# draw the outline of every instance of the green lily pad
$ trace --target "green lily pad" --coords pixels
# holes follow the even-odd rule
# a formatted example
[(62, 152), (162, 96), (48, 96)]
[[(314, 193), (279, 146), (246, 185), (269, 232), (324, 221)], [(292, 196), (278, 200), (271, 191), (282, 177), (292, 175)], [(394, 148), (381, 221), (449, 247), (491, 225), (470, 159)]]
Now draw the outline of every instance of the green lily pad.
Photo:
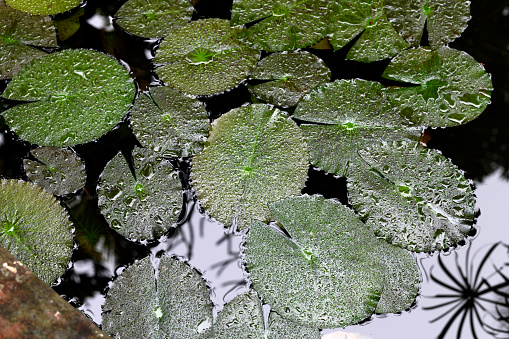
[(79, 30), (80, 26), (80, 17), (85, 14), (85, 7), (78, 7), (73, 10), (66, 13), (62, 15), (56, 16), (53, 20), (57, 28), (58, 36), (61, 41), (65, 41), (73, 35)]
[(99, 199), (98, 203), (99, 207), (112, 228), (129, 239), (155, 239), (162, 235), (178, 221), (183, 202), (183, 193), (180, 178), (169, 162), (153, 154), (151, 150), (138, 148), (133, 151), (134, 165), (136, 173), (136, 179), (132, 174), (122, 154), (117, 154), (107, 165), (101, 177), (98, 188)]
[(185, 96), (168, 87), (152, 87), (148, 96), (143, 94), (138, 97), (130, 114), (132, 128), (137, 138), (143, 146), (151, 149), (159, 155), (169, 157), (187, 157), (199, 153), (203, 148), (210, 126), (208, 115), (202, 102)]
[(325, 0), (304, 0), (300, 1), (290, 0), (273, 1), (253, 0), (234, 0), (232, 8), (232, 25), (240, 25), (257, 22), (242, 33), (242, 38), (255, 48), (270, 51), (294, 50), (312, 45), (325, 37), (327, 24), (327, 15), (329, 7), (329, 2)]
[(15, 106), (2, 113), (9, 127), (22, 138), (34, 144), (62, 147), (87, 142), (99, 137), (119, 123), (133, 102), (135, 93), (135, 86), (127, 70), (116, 60), (102, 53), (89, 50), (74, 50), (68, 49), (31, 61), (10, 82), (1, 97), (14, 100), (33, 101), (25, 104)]
[(116, 23), (125, 30), (132, 34), (143, 37), (150, 38), (164, 37), (175, 28), (183, 25), (190, 21), (194, 11), (194, 9), (189, 0), (159, 0), (155, 1), (141, 0), (129, 0), (122, 5), (115, 15)]
[(191, 175), (193, 186), (202, 206), (215, 218), (227, 226), (235, 221), (239, 230), (247, 228), (250, 224), (252, 218), (267, 221), (271, 218), (267, 203), (289, 196), (299, 194), (307, 178), (308, 162), (307, 147), (300, 130), (294, 122), (279, 110), (262, 104), (255, 104), (230, 110), (212, 123), (210, 135), (203, 151), (193, 158)]
[(390, 107), (382, 90), (383, 86), (379, 83), (357, 79), (351, 80), (338, 80), (332, 83), (327, 83), (316, 88), (302, 100), (295, 111), (293, 117), (308, 122), (319, 123), (319, 125), (304, 124), (300, 126), (308, 143), (310, 155), (310, 163), (328, 172), (344, 176), (348, 175), (350, 166), (357, 161), (363, 163), (358, 154), (358, 150), (375, 143), (379, 143), (385, 140), (399, 140), (409, 138), (419, 140), (420, 127), (411, 127), (408, 122), (397, 114)]
[(376, 234), (391, 243), (415, 252), (429, 252), (449, 248), (465, 238), (472, 229), (475, 200), (471, 186), (460, 170), (437, 151), (422, 147), (417, 143), (399, 141), (380, 144), (358, 152), (372, 169), (368, 170), (362, 169), (352, 171), (348, 181), (349, 200), (359, 215)]
[(23, 160), (24, 169), (29, 179), (33, 182), (40, 186), (53, 195), (65, 195), (76, 191), (84, 186), (86, 181), (86, 172), (84, 163), (73, 150), (55, 147), (41, 147), (31, 151), (31, 154), (40, 162), (27, 159)]
[(303, 96), (319, 85), (330, 81), (331, 74), (330, 70), (321, 59), (308, 52), (302, 51), (297, 52), (290, 52), (274, 53), (268, 56), (258, 63), (250, 76), (251, 79), (258, 80), (268, 80), (270, 81), (249, 87), (249, 91), (261, 99), (271, 104), (285, 107), (292, 106), (296, 106)]
[(32, 14), (39, 15), (52, 15), (65, 12), (73, 8), (78, 6), (81, 2), (81, 0), (33, 0), (29, 1), (23, 0), (4, 0), (8, 5), (20, 11)]
[(166, 36), (156, 52), (154, 63), (166, 64), (156, 69), (160, 78), (171, 87), (191, 95), (208, 95), (220, 93), (232, 88), (241, 83), (249, 75), (259, 58), (259, 51), (251, 48), (237, 38), (243, 28), (237, 27), (231, 28), (229, 20), (217, 19), (205, 19), (195, 21), (175, 29)]
[(199, 273), (187, 264), (176, 259), (163, 256), (160, 260), (156, 279), (153, 267), (149, 257), (144, 258), (126, 269), (115, 281), (107, 293), (105, 303), (103, 307), (103, 331), (115, 337), (130, 338), (198, 338), (212, 323), (213, 318), (212, 311), (213, 305), (210, 299), (208, 288), (205, 281)]
[(386, 13), (389, 20), (396, 31), (407, 41), (415, 47), (418, 47), (422, 38), (423, 30), (427, 21), (428, 38), (430, 46), (435, 49), (445, 45), (460, 36), (465, 29), (470, 18), (470, 1), (460, 0), (384, 0)]
[(328, 27), (328, 35), (329, 41), (336, 51), (340, 49), (357, 36), (362, 33), (360, 37), (347, 54), (347, 59), (365, 62), (370, 62), (384, 59), (395, 55), (409, 47), (409, 44), (399, 36), (390, 23), (385, 13), (383, 0), (340, 0), (332, 5), (332, 10), (329, 16)]
[(73, 243), (72, 225), (66, 211), (53, 196), (35, 184), (18, 180), (8, 180), (0, 179), (0, 245), (17, 257), (25, 265), (47, 284), (52, 283), (63, 274), (66, 269), (72, 253)]
[(428, 47), (421, 47), (403, 52), (394, 58), (384, 72), (382, 76), (389, 79), (415, 84), (420, 86), (396, 88), (387, 91), (394, 107), (398, 108), (401, 114), (414, 122), (425, 126), (438, 127), (454, 126), (466, 123), (478, 117), (484, 110), (490, 101), (491, 93), (493, 89), (490, 77), (481, 65), (465, 52), (445, 47), (433, 51)]

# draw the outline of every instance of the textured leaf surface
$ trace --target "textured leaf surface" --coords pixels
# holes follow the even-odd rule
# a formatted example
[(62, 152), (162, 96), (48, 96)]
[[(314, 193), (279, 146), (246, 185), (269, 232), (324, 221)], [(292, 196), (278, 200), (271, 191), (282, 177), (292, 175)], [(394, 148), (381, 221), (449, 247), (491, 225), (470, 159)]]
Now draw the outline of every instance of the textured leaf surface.
[(53, 19), (54, 22), (57, 28), (58, 34), (59, 39), (62, 41), (66, 40), (79, 30), (80, 26), (80, 17), (85, 14), (85, 7), (78, 7), (64, 15), (60, 15)]
[(69, 10), (77, 6), (81, 3), (81, 0), (32, 0), (28, 1), (24, 0), (5, 0), (6, 3), (13, 8), (27, 13), (39, 15), (51, 15), (61, 13)]
[(35, 184), (18, 180), (8, 180), (0, 179), (0, 245), (17, 257), (25, 265), (41, 279), (46, 283), (50, 284), (63, 274), (71, 257), (73, 245), (72, 225), (65, 210), (54, 197)]
[(137, 99), (131, 112), (131, 123), (133, 131), (140, 142), (143, 146), (151, 149), (159, 155), (169, 157), (185, 157), (194, 155), (202, 150), (210, 127), (208, 116), (203, 104), (198, 100), (187, 97), (168, 87), (155, 87), (150, 89), (150, 95), (141, 94)]
[(129, 0), (122, 5), (115, 15), (116, 23), (121, 27), (130, 33), (142, 37), (153, 38), (165, 36), (175, 28), (183, 25), (190, 21), (194, 9), (189, 0), (158, 0), (154, 1), (144, 0)]
[(39, 161), (35, 161), (27, 159), (23, 160), (24, 169), (29, 179), (33, 182), (40, 186), (53, 195), (65, 195), (73, 192), (83, 187), (86, 181), (86, 175), (85, 166), (83, 162), (73, 150), (55, 147), (41, 147), (31, 151), (31, 154)]
[(231, 110), (214, 121), (211, 126), (211, 131), (204, 150), (193, 159), (191, 176), (194, 188), (202, 206), (215, 218), (226, 225), (231, 224), (236, 217), (238, 230), (249, 227), (252, 218), (266, 221), (270, 219), (270, 212), (266, 203), (292, 195), (299, 195), (307, 178), (308, 160), (307, 147), (300, 130), (294, 122), (280, 111), (261, 104), (257, 104)]
[(159, 264), (157, 279), (149, 257), (142, 259), (125, 270), (114, 282), (107, 294), (105, 303), (103, 307), (103, 330), (111, 335), (123, 338), (199, 338), (201, 333), (207, 328), (207, 324), (211, 324), (213, 318), (212, 311), (213, 307), (206, 284), (201, 275), (187, 264), (176, 259), (163, 256)]
[(35, 101), (15, 106), (2, 113), (9, 127), (22, 138), (32, 143), (51, 146), (68, 146), (93, 140), (108, 131), (118, 123), (131, 105), (135, 94), (134, 84), (126, 69), (114, 59), (104, 54), (88, 50), (72, 50), (68, 49), (34, 60), (23, 68), (8, 85), (2, 96), (10, 100)]
[(292, 106), (296, 106), (303, 96), (308, 93), (315, 87), (330, 80), (331, 74), (330, 70), (321, 59), (308, 52), (303, 51), (301, 52), (290, 52), (274, 53), (268, 56), (258, 63), (250, 76), (251, 79), (258, 80), (269, 80), (269, 81), (249, 88), (250, 92), (254, 93), (259, 98), (271, 104), (285, 107)]
[(310, 154), (310, 163), (328, 172), (344, 176), (348, 175), (350, 164), (361, 161), (357, 150), (385, 140), (399, 140), (409, 138), (418, 139), (420, 134), (420, 128), (409, 127), (407, 121), (396, 114), (394, 109), (390, 108), (382, 90), (383, 86), (379, 83), (356, 79), (351, 80), (341, 80), (319, 86), (308, 95), (304, 97), (295, 111), (293, 117), (306, 122), (318, 123), (321, 125), (301, 124), (301, 128), (307, 141)]
[(446, 158), (436, 151), (422, 147), (418, 143), (406, 142), (387, 142), (358, 152), (372, 169), (353, 171), (348, 179), (349, 198), (355, 210), (371, 229), (379, 236), (394, 244), (415, 252), (427, 252), (449, 248), (465, 238), (471, 229), (473, 223), (475, 199), (470, 184), (461, 171)]
[(442, 47), (433, 52), (428, 47), (421, 47), (403, 52), (394, 58), (384, 72), (382, 76), (389, 79), (415, 84), (420, 86), (397, 88), (387, 91), (394, 107), (400, 109), (400, 114), (419, 124), (426, 126), (439, 127), (453, 126), (466, 123), (478, 117), (484, 110), (489, 102), (493, 88), (489, 74), (487, 74), (482, 65), (477, 62), (467, 53), (447, 47)]
[(242, 38), (255, 48), (270, 51), (274, 51), (293, 50), (309, 46), (321, 40), (326, 35), (327, 15), (329, 6), (327, 0), (304, 0), (300, 1), (292, 0), (269, 1), (259, 0), (234, 0), (232, 8), (232, 25), (239, 25), (259, 21), (247, 29), (242, 34)]
[(100, 179), (98, 190), (99, 200), (98, 204), (110, 225), (114, 229), (119, 233), (130, 239), (155, 239), (165, 233), (178, 219), (183, 203), (181, 183), (178, 174), (168, 161), (156, 156), (148, 149), (138, 149), (133, 150), (134, 165), (136, 173), (136, 180), (132, 174), (122, 154), (117, 154), (107, 165)]
[(160, 78), (171, 87), (188, 94), (195, 95), (209, 95), (223, 92), (234, 87), (247, 78), (259, 58), (259, 51), (251, 48), (236, 38), (242, 29), (238, 27), (230, 28), (229, 20), (215, 19), (205, 19), (192, 22), (176, 29), (166, 36), (156, 52), (154, 63), (166, 64), (156, 69)]

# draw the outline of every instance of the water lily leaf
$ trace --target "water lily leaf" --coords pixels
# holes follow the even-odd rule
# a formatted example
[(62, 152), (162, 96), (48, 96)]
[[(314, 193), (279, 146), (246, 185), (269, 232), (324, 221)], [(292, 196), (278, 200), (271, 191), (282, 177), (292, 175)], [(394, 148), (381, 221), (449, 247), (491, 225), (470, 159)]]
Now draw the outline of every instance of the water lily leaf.
[(58, 36), (61, 41), (65, 41), (73, 35), (79, 30), (80, 26), (80, 17), (85, 14), (85, 7), (78, 7), (71, 11), (64, 14), (53, 19), (56, 25), (58, 33)]
[(435, 49), (445, 45), (460, 36), (465, 29), (470, 18), (470, 2), (462, 0), (385, 0), (385, 9), (390, 22), (396, 31), (407, 41), (415, 47), (419, 46), (422, 36), (425, 23), (427, 22), (428, 38), (430, 46)]
[(296, 106), (303, 96), (308, 93), (315, 87), (323, 83), (330, 81), (331, 74), (330, 70), (321, 59), (308, 52), (302, 51), (297, 52), (290, 52), (274, 53), (268, 56), (258, 63), (250, 76), (251, 79), (258, 80), (271, 80), (248, 88), (251, 92), (261, 99), (271, 104), (285, 107), (292, 106)]
[(89, 50), (75, 50), (68, 49), (31, 61), (11, 81), (2, 95), (3, 98), (33, 102), (15, 106), (2, 113), (9, 127), (22, 138), (34, 144), (64, 147), (93, 140), (112, 128), (120, 121), (131, 105), (135, 94), (134, 84), (127, 70), (114, 59), (102, 53)]
[(347, 59), (365, 62), (370, 62), (384, 59), (395, 55), (409, 47), (409, 44), (398, 35), (388, 20), (384, 10), (384, 4), (383, 0), (340, 0), (332, 5), (332, 10), (329, 16), (328, 29), (328, 39), (336, 51), (343, 47), (358, 35), (363, 33), (347, 54)]
[(39, 15), (52, 15), (65, 12), (77, 6), (81, 3), (81, 0), (33, 0), (29, 1), (23, 0), (4, 0), (8, 5), (20, 11), (32, 14)]
[(299, 195), (307, 178), (308, 162), (307, 147), (299, 128), (291, 119), (278, 110), (262, 104), (256, 104), (231, 110), (212, 122), (211, 131), (204, 150), (193, 158), (191, 177), (196, 194), (202, 205), (214, 218), (227, 225), (236, 220), (238, 229), (244, 229), (249, 226), (252, 218), (266, 221), (270, 219), (270, 212), (266, 203), (292, 195)]
[(33, 182), (40, 186), (53, 195), (65, 195), (73, 192), (83, 187), (86, 181), (86, 172), (84, 163), (73, 150), (55, 147), (41, 147), (31, 151), (31, 154), (41, 162), (25, 159), (23, 161), (24, 169), (29, 179)]
[(98, 190), (99, 199), (98, 203), (102, 212), (113, 229), (124, 236), (131, 239), (155, 239), (165, 233), (178, 220), (183, 202), (183, 195), (181, 183), (178, 175), (169, 162), (153, 154), (151, 150), (138, 148), (133, 151), (134, 165), (136, 173), (136, 179), (132, 174), (122, 154), (117, 154), (107, 165), (100, 179)]
[(418, 85), (413, 87), (394, 88), (387, 92), (390, 97), (394, 107), (397, 107), (402, 115), (419, 124), (434, 127), (442, 127), (453, 126), (466, 123), (478, 117), (488, 105), (493, 88), (490, 77), (481, 65), (465, 52), (445, 47), (433, 51), (428, 47), (421, 47), (403, 52), (394, 58), (384, 72), (382, 76), (386, 78)]
[(154, 62), (165, 64), (156, 70), (160, 78), (171, 87), (191, 95), (209, 95), (223, 92), (234, 87), (247, 78), (259, 58), (259, 51), (251, 48), (236, 38), (243, 29), (238, 27), (231, 28), (229, 20), (217, 19), (205, 19), (195, 21), (175, 29), (166, 36), (156, 52)]
[(417, 143), (398, 141), (400, 142), (386, 142), (358, 152), (372, 169), (351, 171), (348, 180), (349, 199), (357, 213), (378, 236), (384, 238), (391, 243), (416, 252), (427, 252), (449, 248), (465, 238), (472, 228), (475, 200), (471, 186), (460, 170), (437, 151), (422, 147)]
[(144, 258), (126, 269), (113, 283), (107, 294), (103, 310), (103, 330), (113, 336), (125, 338), (199, 338), (201, 333), (212, 324), (213, 317), (212, 312), (213, 305), (210, 299), (208, 288), (201, 275), (187, 264), (176, 259), (162, 256), (159, 265), (157, 279), (149, 257)]
[(270, 51), (294, 50), (312, 45), (325, 37), (327, 24), (328, 0), (305, 0), (301, 1), (289, 0), (276, 1), (250, 0), (234, 0), (232, 8), (232, 25), (240, 25), (258, 21), (242, 33), (242, 38), (255, 48)]
[(143, 0), (129, 0), (122, 5), (115, 15), (116, 23), (125, 30), (132, 34), (143, 37), (150, 38), (154, 38), (166, 36), (170, 31), (189, 22), (193, 14), (194, 9), (189, 0), (159, 0), (155, 1)]
[(168, 87), (152, 87), (149, 95), (140, 95), (137, 99), (131, 112), (131, 122), (132, 128), (137, 138), (143, 146), (151, 149), (159, 155), (169, 157), (185, 157), (194, 155), (202, 150), (210, 127), (209, 118), (202, 102), (185, 96)]
[(18, 180), (8, 180), (0, 179), (0, 245), (13, 254), (41, 279), (46, 283), (50, 284), (63, 274), (71, 257), (73, 245), (72, 225), (65, 210), (54, 197), (35, 184)]
[(293, 116), (298, 119), (308, 122), (320, 123), (320, 125), (303, 124), (300, 126), (307, 140), (310, 154), (310, 163), (328, 172), (343, 176), (347, 176), (352, 163), (361, 161), (357, 151), (374, 143), (378, 143), (384, 140), (399, 140), (408, 138), (419, 139), (421, 128), (408, 126), (408, 122), (399, 116), (389, 105), (382, 90), (383, 86), (376, 82), (354, 79), (352, 80), (338, 80), (332, 83), (327, 83), (316, 88), (300, 102)]

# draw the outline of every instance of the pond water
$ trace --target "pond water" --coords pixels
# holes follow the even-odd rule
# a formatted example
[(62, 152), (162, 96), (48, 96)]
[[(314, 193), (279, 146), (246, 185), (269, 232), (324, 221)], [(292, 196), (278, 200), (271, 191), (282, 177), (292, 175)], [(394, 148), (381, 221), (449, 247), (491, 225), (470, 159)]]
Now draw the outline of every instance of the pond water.
[[(433, 308), (456, 299), (461, 290), (458, 285), (465, 285), (461, 274), (473, 277), (479, 272), (478, 282), (484, 278), (491, 286), (502, 281), (495, 268), (509, 265), (508, 249), (501, 245), (496, 247), (485, 265), (480, 269), (484, 256), (494, 243), (501, 241), (509, 244), (509, 208), (509, 117), (509, 35), (506, 30), (509, 19), (509, 1), (492, 1), (488, 4), (478, 0), (473, 0), (470, 26), (451, 46), (469, 53), (491, 73), (495, 89), (492, 95), (492, 102), (479, 118), (463, 126), (443, 129), (431, 129), (428, 147), (440, 150), (465, 172), (466, 177), (475, 182), (476, 208), (481, 211), (477, 221), (477, 235), (464, 246), (447, 254), (422, 255), (416, 256), (421, 272), (421, 294), (410, 311), (384, 317), (375, 317), (363, 324), (340, 329), (323, 330), (322, 334), (328, 338), (413, 338), (456, 337), (460, 325), (463, 338), (493, 338), (485, 329), (490, 329), (501, 337), (509, 337), (509, 317), (508, 288), (505, 295), (486, 293), (481, 296), (487, 300), (474, 299), (476, 307), (468, 309), (454, 308), (455, 303)], [(112, 279), (134, 260), (164, 252), (187, 258), (192, 265), (202, 272), (213, 288), (212, 299), (219, 311), (224, 303), (248, 289), (239, 258), (243, 235), (225, 234), (223, 225), (207, 217), (194, 199), (189, 183), (189, 163), (186, 159), (171, 163), (181, 170), (181, 178), (186, 189), (184, 210), (178, 227), (172, 229), (158, 241), (138, 243), (129, 241), (110, 229), (97, 207), (96, 186), (99, 176), (107, 162), (120, 150), (130, 150), (136, 143), (125, 122), (96, 141), (75, 147), (76, 152), (84, 159), (87, 166), (87, 181), (84, 189), (62, 200), (68, 206), (75, 221), (78, 242), (95, 235), (99, 239), (93, 247), (80, 246), (73, 252), (72, 265), (54, 289), (91, 318), (96, 324), (101, 324), (101, 306), (104, 301), (104, 293)], [(61, 44), (67, 48), (90, 48), (111, 54), (126, 63), (142, 89), (159, 84), (150, 60), (159, 41), (132, 37), (111, 22), (110, 17), (124, 1), (87, 1), (79, 32)], [(377, 81), (390, 85), (381, 75), (389, 60), (366, 64), (344, 60), (349, 46), (339, 51), (309, 50), (324, 60), (332, 71), (332, 80), (358, 78)], [(22, 161), (32, 147), (5, 128), (0, 131), (0, 177), (25, 178)], [(348, 203), (345, 180), (311, 168), (304, 193), (316, 193)], [(249, 102), (250, 96), (244, 85), (228, 92), (208, 98), (201, 98), (212, 120), (232, 108)], [(216, 17), (229, 18), (230, 1), (212, 1), (200, 0), (193, 18)], [(497, 321), (491, 315), (504, 319)]]

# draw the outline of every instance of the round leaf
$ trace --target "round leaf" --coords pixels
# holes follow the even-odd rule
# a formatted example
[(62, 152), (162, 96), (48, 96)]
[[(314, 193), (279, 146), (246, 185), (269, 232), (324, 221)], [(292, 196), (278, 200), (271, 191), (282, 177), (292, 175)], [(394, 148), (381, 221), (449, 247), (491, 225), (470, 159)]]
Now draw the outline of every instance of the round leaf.
[(81, 3), (81, 0), (33, 0), (29, 1), (23, 0), (4, 0), (11, 7), (26, 13), (44, 15), (52, 15), (64, 12), (69, 10), (77, 6)]

